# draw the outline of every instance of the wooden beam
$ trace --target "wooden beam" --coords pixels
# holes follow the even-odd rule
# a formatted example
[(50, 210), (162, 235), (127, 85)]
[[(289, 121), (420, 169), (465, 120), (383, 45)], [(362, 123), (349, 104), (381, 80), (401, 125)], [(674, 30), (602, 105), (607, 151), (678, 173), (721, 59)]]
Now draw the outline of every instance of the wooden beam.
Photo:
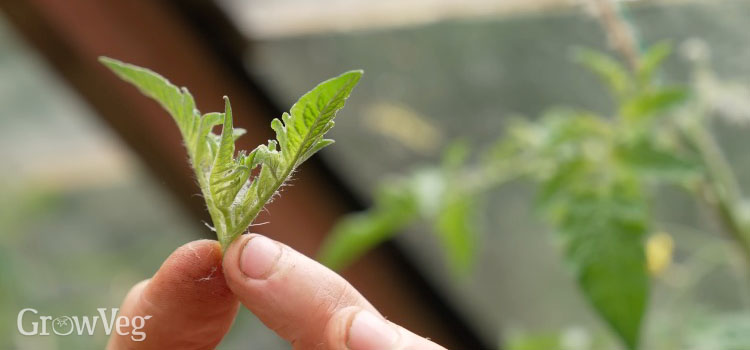
[[(177, 128), (158, 105), (118, 79), (97, 62), (97, 56), (106, 55), (158, 71), (177, 85), (188, 87), (194, 95), (198, 108), (205, 112), (223, 110), (222, 95), (228, 95), (232, 100), (236, 126), (246, 128), (249, 133), (241, 139), (239, 147), (249, 149), (271, 138), (269, 123), (274, 108), (247, 81), (247, 76), (229, 68), (211, 49), (211, 45), (170, 4), (161, 1), (143, 0), (108, 1), (102, 0), (3, 0), (0, 7), (18, 30), (47, 60), (52, 67), (96, 110), (98, 114), (146, 164), (157, 180), (171, 190), (184, 205), (197, 225), (209, 219), (190, 170)], [(377, 249), (346, 271), (343, 275), (390, 319), (452, 348), (471, 349), (485, 348), (470, 330), (443, 306), (441, 300), (421, 282), (414, 269), (402, 259), (393, 259), (393, 252), (386, 249)], [(314, 253), (337, 218), (351, 209), (347, 200), (334, 190), (325, 173), (315, 167), (305, 166), (298, 177), (257, 221), (269, 223), (252, 229), (284, 242), (309, 256)]]

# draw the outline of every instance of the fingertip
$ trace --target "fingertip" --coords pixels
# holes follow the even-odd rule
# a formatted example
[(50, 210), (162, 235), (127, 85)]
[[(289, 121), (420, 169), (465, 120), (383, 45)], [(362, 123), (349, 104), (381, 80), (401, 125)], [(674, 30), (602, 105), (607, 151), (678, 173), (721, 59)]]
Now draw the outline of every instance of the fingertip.
[(233, 299), (231, 292), (228, 288), (223, 277), (221, 248), (217, 241), (203, 239), (190, 242), (176, 249), (165, 261), (150, 283), (151, 287), (146, 290), (147, 293), (170, 295), (171, 299), (177, 296), (188, 302), (199, 300), (209, 295), (214, 299)]
[(135, 343), (129, 338), (114, 335), (110, 342), (110, 349), (157, 349), (180, 348), (214, 348), (228, 330), (238, 309), (238, 301), (227, 286), (223, 273), (221, 248), (217, 241), (201, 240), (188, 243), (178, 248), (169, 256), (151, 279), (140, 282), (132, 288), (122, 305), (121, 314), (127, 317), (138, 316), (153, 316), (142, 331), (148, 335), (143, 342)]

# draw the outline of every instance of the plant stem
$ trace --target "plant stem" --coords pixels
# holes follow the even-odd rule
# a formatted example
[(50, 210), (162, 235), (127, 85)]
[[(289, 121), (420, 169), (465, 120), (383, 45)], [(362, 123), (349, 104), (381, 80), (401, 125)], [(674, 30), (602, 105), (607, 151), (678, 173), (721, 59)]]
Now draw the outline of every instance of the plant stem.
[(697, 123), (686, 127), (685, 133), (688, 139), (696, 149), (706, 169), (707, 177), (704, 189), (710, 191), (711, 197), (703, 196), (704, 201), (715, 207), (725, 228), (732, 237), (740, 246), (749, 265), (750, 263), (750, 231), (748, 226), (741, 216), (742, 194), (741, 189), (727, 160), (716, 140), (704, 124)]
[(594, 0), (593, 2), (598, 13), (598, 18), (607, 35), (612, 48), (620, 53), (628, 64), (631, 71), (636, 71), (639, 65), (638, 52), (635, 35), (632, 28), (619, 12), (612, 0)]

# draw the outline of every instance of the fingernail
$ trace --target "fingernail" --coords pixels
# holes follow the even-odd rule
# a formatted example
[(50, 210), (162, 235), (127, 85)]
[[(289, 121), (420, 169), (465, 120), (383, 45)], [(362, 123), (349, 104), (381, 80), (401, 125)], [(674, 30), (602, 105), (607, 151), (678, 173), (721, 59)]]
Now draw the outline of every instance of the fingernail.
[(370, 312), (362, 310), (358, 313), (353, 320), (349, 329), (347, 345), (350, 350), (376, 350), (391, 349), (396, 345), (399, 335), (396, 329), (384, 320)]
[(240, 270), (247, 276), (254, 279), (262, 279), (268, 277), (276, 264), (281, 252), (279, 245), (270, 239), (263, 236), (255, 236), (248, 240), (243, 249), (240, 259)]

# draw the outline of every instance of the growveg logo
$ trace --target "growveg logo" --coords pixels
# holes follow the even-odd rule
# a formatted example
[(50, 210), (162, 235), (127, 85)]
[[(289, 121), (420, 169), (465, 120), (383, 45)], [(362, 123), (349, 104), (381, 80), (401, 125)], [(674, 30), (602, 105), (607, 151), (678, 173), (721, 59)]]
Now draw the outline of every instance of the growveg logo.
[(19, 311), (17, 318), (17, 327), (20, 334), (26, 336), (46, 336), (93, 335), (96, 331), (100, 323), (105, 335), (115, 333), (122, 336), (129, 336), (132, 340), (137, 342), (144, 341), (148, 335), (143, 331), (147, 320), (151, 319), (152, 315), (129, 317), (117, 316), (119, 308), (97, 308), (98, 315), (92, 316), (60, 316), (40, 315), (38, 310), (31, 308), (26, 308)]

